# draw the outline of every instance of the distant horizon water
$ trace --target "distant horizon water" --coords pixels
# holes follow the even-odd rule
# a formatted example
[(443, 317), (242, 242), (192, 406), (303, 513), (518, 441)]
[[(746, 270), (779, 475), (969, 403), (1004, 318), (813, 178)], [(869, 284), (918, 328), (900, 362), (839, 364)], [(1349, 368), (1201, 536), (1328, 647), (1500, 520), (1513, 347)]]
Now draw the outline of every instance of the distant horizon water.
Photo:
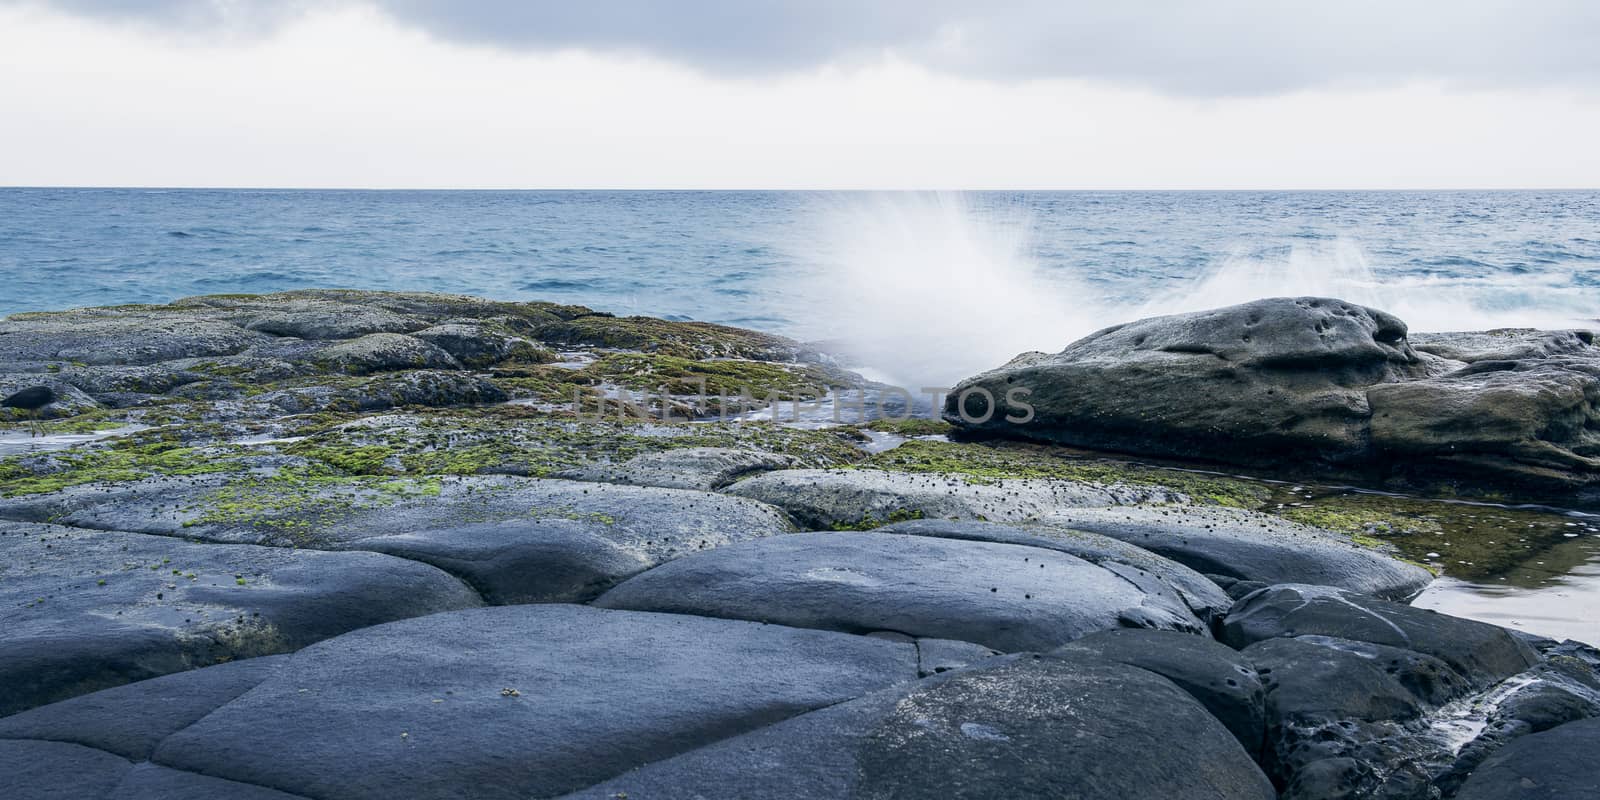
[(574, 302), (604, 311), (718, 322), (837, 343), (861, 364), (903, 383), (952, 381), (1031, 349), (1056, 350), (1099, 327), (1143, 316), (1218, 306), (1267, 296), (1321, 294), (1390, 310), (1416, 330), (1590, 324), (1600, 304), (1600, 190), (1287, 191), (1218, 190), (1007, 192), (170, 189), (0, 188), (0, 314), (170, 300), (192, 295), (329, 287), (453, 292), (505, 299)]

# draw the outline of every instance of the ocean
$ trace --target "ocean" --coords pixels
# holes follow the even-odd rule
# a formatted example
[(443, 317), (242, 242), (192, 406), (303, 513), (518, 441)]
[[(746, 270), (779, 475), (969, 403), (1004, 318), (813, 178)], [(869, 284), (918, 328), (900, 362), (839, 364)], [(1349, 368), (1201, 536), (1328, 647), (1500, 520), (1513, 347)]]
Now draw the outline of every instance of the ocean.
[(360, 191), (0, 188), (0, 314), (92, 305), (161, 302), (195, 294), (255, 292), (326, 286), (436, 291), (577, 303), (612, 312), (711, 321), (842, 343), (865, 365), (905, 380), (954, 380), (1028, 349), (1054, 350), (1099, 327), (1139, 316), (1290, 294), (1334, 295), (1394, 312), (1419, 330), (1582, 323), (1600, 308), (1600, 191), (1395, 192), (1163, 192), (873, 193), (610, 191)]

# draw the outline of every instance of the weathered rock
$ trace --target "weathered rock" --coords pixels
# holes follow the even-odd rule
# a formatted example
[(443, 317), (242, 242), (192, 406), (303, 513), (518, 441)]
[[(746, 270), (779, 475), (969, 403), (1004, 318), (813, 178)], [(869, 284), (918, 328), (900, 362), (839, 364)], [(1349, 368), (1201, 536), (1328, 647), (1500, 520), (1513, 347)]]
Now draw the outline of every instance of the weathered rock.
[(1274, 798), (1272, 787), (1228, 731), (1191, 698), (1163, 678), (1138, 668), (1074, 655), (998, 659), (989, 666), (953, 672), (815, 712), (627, 773), (568, 797), (595, 800), (625, 797), (635, 800), (697, 797), (709, 800), (776, 800), (795, 797), (867, 798), (953, 798), (1032, 797), (1228, 799)]
[(0, 398), (8, 400), (22, 393), (48, 394), (47, 404), (40, 406), (16, 407), (10, 404), (0, 405), (0, 421), (23, 419), (35, 420), (68, 417), (90, 411), (100, 407), (100, 403), (84, 392), (55, 376), (48, 375), (9, 373), (0, 375)]
[(1123, 627), (1142, 627), (1199, 632), (1204, 628), (1170, 586), (1152, 593), (1106, 569), (1056, 551), (1014, 545), (876, 533), (797, 533), (740, 543), (679, 559), (628, 580), (595, 601), (601, 607), (704, 615), (858, 633), (887, 630), (918, 636), (970, 641), (1004, 652), (1048, 649), (1094, 631)]
[(233, 659), (291, 651), (350, 630), (392, 620), (479, 605), (479, 597), (458, 580), (428, 565), (371, 553), (331, 553), (248, 546), (216, 546), (132, 533), (81, 530), (47, 525), (0, 523), (0, 606), (0, 715), (120, 684)]
[(489, 476), (422, 479), (361, 479), (320, 481), (281, 477), (257, 479), (152, 479), (113, 491), (90, 485), (5, 505), (0, 515), (27, 520), (51, 519), (90, 529), (129, 530), (210, 541), (388, 553), (432, 564), (463, 579), (492, 603), (563, 602), (587, 600), (624, 578), (680, 555), (794, 530), (785, 517), (769, 505), (713, 493), (556, 480)]
[(1238, 649), (1271, 638), (1315, 635), (1389, 646), (1435, 657), (1468, 680), (1477, 690), (1536, 665), (1539, 659), (1533, 649), (1503, 628), (1408, 606), (1374, 599), (1328, 587), (1286, 584), (1263, 589), (1239, 601), (1223, 622), (1222, 641)]
[(1407, 336), (1416, 351), (1435, 355), (1448, 360), (1469, 364), (1487, 361), (1510, 361), (1589, 353), (1594, 342), (1594, 332), (1584, 330), (1495, 329), (1481, 332), (1411, 333)]
[(623, 579), (647, 569), (667, 557), (664, 550), (644, 543), (639, 530), (615, 530), (615, 525), (595, 520), (555, 518), (540, 518), (449, 527), (357, 540), (348, 546), (426, 562), (462, 578), (492, 604), (587, 601)]
[(954, 640), (927, 638), (915, 639), (919, 662), (919, 676), (926, 677), (973, 665), (998, 655), (998, 652), (974, 643)]
[(1586, 720), (1566, 724), (1544, 732), (1520, 738), (1503, 748), (1475, 770), (1456, 796), (1456, 800), (1559, 800), (1600, 796), (1600, 763), (1593, 757), (1600, 745), (1600, 720)]
[(1600, 419), (1600, 358), (1593, 355), (1553, 357), (1534, 361), (1485, 361), (1437, 378), (1374, 386), (1367, 393), (1372, 412), (1372, 444), (1381, 455), (1409, 463), (1425, 460), (1445, 468), (1492, 477), (1500, 490), (1521, 486), (1582, 488), (1600, 469), (1600, 440), (1590, 430)]
[(72, 743), (111, 753), (133, 762), (147, 761), (161, 741), (255, 687), (283, 665), (286, 655), (274, 655), (233, 661), (206, 668), (161, 676), (87, 694), (0, 718), (0, 739), (35, 739)]
[(364, 304), (307, 300), (288, 308), (242, 313), (235, 318), (241, 327), (275, 336), (315, 340), (334, 340), (353, 339), (376, 333), (409, 333), (426, 325), (417, 318)]
[(1141, 502), (1163, 502), (1180, 497), (1157, 487), (1104, 486), (1056, 480), (1036, 479), (1005, 480), (992, 483), (973, 482), (954, 475), (913, 474), (861, 469), (841, 470), (804, 469), (772, 472), (737, 482), (726, 489), (728, 493), (766, 502), (784, 509), (802, 525), (815, 528), (871, 527), (890, 522), (922, 518), (981, 520), (1014, 522), (1034, 519), (1062, 507), (1101, 506)]
[(927, 519), (895, 523), (875, 529), (879, 532), (1021, 545), (1059, 551), (1098, 565), (1142, 586), (1150, 582), (1159, 582), (1177, 591), (1197, 618), (1208, 622), (1221, 619), (1233, 602), (1217, 585), (1196, 571), (1146, 550), (1107, 536), (1068, 528), (1043, 525), (1009, 525), (981, 522)]
[(173, 311), (138, 306), (58, 312), (15, 314), (0, 321), (0, 362), (63, 362), (95, 365), (116, 364), (148, 364), (182, 358), (235, 354), (266, 339), (266, 335), (247, 331), (231, 324)]
[[(1350, 796), (1426, 797), (1426, 794), (1384, 794), (1401, 786), (1427, 790), (1427, 774), (1408, 765), (1402, 725), (1419, 719), (1428, 706), (1381, 660), (1312, 637), (1269, 639), (1246, 647), (1240, 654), (1256, 666), (1266, 687), (1267, 737), (1262, 763), (1268, 774), (1287, 786), (1285, 796), (1301, 800)], [(1435, 667), (1448, 673), (1448, 668), (1436, 663)]]
[(1425, 569), (1358, 546), (1325, 531), (1265, 514), (1221, 507), (1169, 506), (1061, 510), (1044, 517), (1046, 522), (1112, 537), (1184, 564), (1199, 572), (1264, 583), (1302, 583), (1330, 586), (1387, 599), (1400, 600), (1412, 597), (1432, 582), (1432, 575)]
[(321, 385), (273, 390), (250, 398), (242, 407), (245, 417), (265, 417), (333, 411), (376, 411), (408, 406), (446, 407), (501, 402), (509, 396), (491, 381), (478, 375), (434, 370), (408, 370), (379, 376), (353, 385)]
[(1435, 781), (1446, 797), (1453, 796), (1467, 778), (1478, 769), (1487, 758), (1500, 750), (1505, 744), (1525, 735), (1545, 731), (1570, 722), (1600, 717), (1600, 677), (1594, 665), (1568, 655), (1555, 653), (1545, 662), (1491, 689), (1481, 703), (1492, 708), (1477, 736), (1457, 750), (1455, 759)]
[(526, 363), (542, 363), (553, 359), (553, 354), (537, 346), (524, 337), (512, 335), (505, 329), (511, 324), (509, 320), (493, 325), (470, 319), (444, 322), (412, 333), (413, 337), (437, 347), (467, 367), (483, 367), (513, 358)]
[[(1087, 447), (1250, 463), (1270, 463), (1286, 458), (1340, 462), (1362, 459), (1368, 451), (1366, 388), (1375, 383), (1427, 375), (1427, 367), (1406, 340), (1406, 325), (1390, 314), (1333, 299), (1305, 297), (1269, 299), (1207, 311), (1157, 317), (1108, 328), (1075, 342), (1056, 355), (1032, 354), (958, 384), (949, 396), (944, 417), (957, 426)], [(1005, 398), (1018, 390), (1035, 411), (1033, 419), (1020, 423), (1006, 421)], [(994, 398), (1000, 410), (978, 423), (987, 411), (979, 390)], [(966, 394), (965, 415), (956, 407)]]
[[(649, 763), (915, 677), (914, 647), (878, 639), (722, 620), (542, 604), (441, 614), (362, 630), (300, 651), (275, 665), (260, 684), (174, 733), (165, 717), (151, 723), (151, 736), (161, 739), (149, 760), (164, 768), (267, 787), (307, 797), (373, 798), (511, 798), (546, 797), (577, 790)], [(50, 735), (78, 741), (113, 714), (136, 728), (148, 700), (159, 705), (161, 694), (128, 694), (129, 702), (103, 703), (103, 714), (79, 714), (50, 728)], [(66, 759), (44, 752), (37, 757), (43, 767), (70, 768)], [(206, 681), (206, 669), (172, 678)], [(46, 720), (57, 709), (50, 707), (35, 712)]]
[[(1600, 350), (1591, 331), (1502, 331), (1426, 335), (1414, 349), (1403, 323), (1389, 314), (1331, 298), (1272, 298), (1213, 310), (1152, 318), (1101, 330), (1053, 355), (1031, 353), (959, 384), (946, 402), (945, 419), (970, 430), (1112, 450), (1262, 466), (1291, 465), (1297, 469), (1338, 468), (1406, 482), (1444, 478), (1466, 486), (1581, 494), (1600, 474), (1600, 442), (1588, 431), (1600, 422)], [(1020, 402), (1032, 406), (1033, 414), (1009, 413)]]
[(737, 480), (757, 473), (794, 468), (799, 460), (791, 456), (758, 451), (707, 447), (703, 448), (685, 448), (637, 456), (619, 465), (599, 465), (560, 473), (557, 477), (578, 480), (631, 485), (712, 491), (723, 488)]
[(109, 797), (133, 765), (114, 755), (78, 745), (51, 741), (0, 741), (0, 774), (4, 774), (8, 794), (15, 792), (27, 800), (70, 800), (77, 798)]
[(396, 333), (374, 333), (355, 339), (336, 343), (318, 352), (316, 358), (328, 368), (352, 374), (362, 375), (380, 372), (421, 369), (460, 369), (461, 364), (443, 350), (420, 339)]
[(1091, 634), (1055, 650), (1052, 655), (1081, 654), (1148, 670), (1166, 678), (1190, 695), (1227, 727), (1248, 753), (1256, 757), (1261, 751), (1265, 726), (1265, 690), (1255, 667), (1236, 651), (1210, 639), (1162, 631), (1138, 630), (1117, 630)]

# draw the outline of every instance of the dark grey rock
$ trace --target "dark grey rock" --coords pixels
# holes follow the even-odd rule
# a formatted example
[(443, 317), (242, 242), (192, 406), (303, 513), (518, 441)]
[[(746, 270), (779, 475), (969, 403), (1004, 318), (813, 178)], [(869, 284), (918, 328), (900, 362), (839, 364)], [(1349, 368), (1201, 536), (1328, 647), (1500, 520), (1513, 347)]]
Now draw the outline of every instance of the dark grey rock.
[(7, 796), (19, 800), (77, 800), (108, 797), (133, 766), (130, 762), (112, 754), (75, 744), (47, 741), (0, 741), (0, 773)]
[(895, 523), (875, 529), (880, 532), (1013, 544), (1054, 550), (1074, 556), (1111, 570), (1136, 583), (1159, 581), (1176, 590), (1196, 616), (1204, 621), (1219, 620), (1232, 605), (1232, 600), (1206, 577), (1183, 565), (1111, 537), (1063, 527), (1043, 525), (1009, 525), (982, 522), (928, 519)]
[(513, 358), (530, 363), (540, 363), (551, 359), (552, 354), (538, 347), (527, 339), (508, 332), (509, 319), (492, 325), (471, 319), (449, 321), (414, 332), (412, 336), (439, 348), (467, 367), (484, 367)]
[(1121, 627), (1148, 627), (1198, 632), (1204, 628), (1172, 589), (1156, 595), (1108, 570), (1058, 551), (1006, 544), (877, 533), (796, 533), (744, 542), (678, 559), (624, 582), (595, 601), (601, 607), (657, 611), (751, 620), (858, 633), (889, 629), (914, 636), (965, 640), (1006, 652), (1048, 649), (1097, 630)]
[(799, 797), (866, 798), (986, 798), (999, 797), (1163, 798), (1248, 800), (1275, 796), (1270, 784), (1231, 735), (1195, 701), (1165, 679), (1143, 670), (1080, 656), (1040, 657), (1000, 658), (985, 666), (949, 673), (822, 710), (627, 773), (568, 797), (587, 800), (688, 798), (762, 800)]
[(1275, 726), (1297, 718), (1365, 721), (1372, 722), (1417, 719), (1426, 705), (1379, 662), (1349, 650), (1302, 638), (1278, 638), (1261, 641), (1244, 648), (1240, 655), (1256, 667), (1267, 689), (1267, 703)]
[(1279, 637), (1317, 635), (1390, 646), (1435, 657), (1467, 679), (1473, 688), (1480, 689), (1535, 665), (1539, 658), (1532, 648), (1500, 627), (1400, 604), (1382, 601), (1323, 586), (1280, 585), (1261, 590), (1238, 602), (1223, 623), (1222, 640), (1239, 649), (1256, 642)]
[(152, 759), (157, 765), (314, 797), (367, 798), (511, 798), (546, 797), (582, 788), (647, 764), (916, 676), (914, 647), (870, 638), (730, 621), (541, 604), (442, 614), (359, 631), (300, 651), (255, 688), (163, 741)]
[(135, 765), (106, 800), (216, 800), (223, 797), (229, 800), (308, 800), (302, 797), (267, 788), (172, 769), (149, 763)]
[(252, 546), (213, 546), (166, 537), (0, 522), (0, 623), (0, 715), (112, 686), (228, 660), (290, 651), (350, 630), (392, 620), (479, 605), (479, 597), (457, 579), (428, 565), (372, 553), (335, 553)]
[(299, 388), (278, 389), (252, 396), (241, 405), (241, 417), (268, 417), (329, 411), (375, 411), (408, 406), (445, 407), (503, 402), (509, 396), (493, 382), (479, 375), (435, 370), (407, 370), (378, 376), (355, 385), (316, 385)]
[(380, 333), (406, 333), (414, 331), (426, 325), (420, 319), (369, 305), (331, 301), (304, 301), (291, 308), (272, 309), (258, 312), (248, 311), (233, 315), (241, 327), (275, 336), (315, 340), (345, 340)]
[[(758, 536), (794, 530), (778, 509), (742, 498), (704, 492), (503, 476), (478, 476), (384, 479), (381, 484), (318, 485), (313, 483), (237, 480), (228, 475), (197, 478), (147, 480), (108, 491), (103, 487), (83, 487), (0, 505), (0, 516), (22, 520), (54, 519), (77, 527), (146, 532), (213, 541), (324, 548), (406, 547), (412, 546), (429, 531), (448, 531), (487, 523), (560, 520), (581, 523), (596, 535), (644, 553), (652, 562)], [(221, 505), (246, 506), (246, 512), (222, 513)], [(462, 541), (459, 551), (466, 556), (480, 545)]]
[(1355, 545), (1332, 533), (1265, 514), (1229, 508), (1197, 506), (1163, 506), (1060, 510), (1045, 518), (1046, 522), (1108, 536), (1158, 554), (1203, 573), (1268, 584), (1299, 583), (1333, 586), (1362, 594), (1396, 600), (1409, 599), (1432, 582), (1432, 575), (1425, 569)]
[(235, 354), (267, 339), (265, 335), (248, 331), (228, 323), (169, 309), (159, 310), (142, 306), (41, 313), (15, 314), (0, 321), (0, 362), (61, 362), (94, 365), (121, 364), (141, 365), (184, 358)]
[[(98, 409), (101, 404), (88, 394), (56, 376), (21, 373), (0, 373), (0, 398), (9, 402), (0, 402), (0, 421), (36, 420), (68, 417)], [(22, 402), (24, 400), (47, 399), (46, 404), (40, 405), (33, 402)]]
[(1435, 782), (1447, 796), (1451, 796), (1482, 763), (1507, 743), (1528, 734), (1541, 732), (1570, 722), (1600, 717), (1600, 678), (1593, 664), (1561, 652), (1554, 652), (1542, 663), (1491, 690), (1482, 704), (1491, 709), (1478, 736), (1457, 750), (1455, 759)]
[(1520, 738), (1501, 749), (1475, 770), (1462, 787), (1454, 800), (1567, 800), (1600, 796), (1600, 762), (1593, 757), (1600, 746), (1600, 720), (1585, 720), (1566, 724), (1547, 731)]
[(476, 524), (359, 540), (349, 546), (426, 562), (462, 578), (492, 604), (588, 601), (625, 578), (650, 568), (666, 556), (658, 550), (601, 522), (591, 520), (552, 518)]
[(1381, 311), (1329, 298), (1271, 298), (1218, 309), (1146, 319), (1101, 330), (1052, 355), (1032, 352), (961, 383), (949, 394), (944, 419), (973, 431), (1109, 450), (1253, 465), (1355, 471), (1404, 483), (1441, 479), (1465, 486), (1593, 496), (1590, 486), (1600, 475), (1600, 451), (1588, 431), (1600, 421), (1600, 352), (1590, 331), (1496, 331), (1425, 336), (1423, 347), (1413, 348), (1403, 321)]
[(1404, 756), (1408, 753), (1398, 736), (1403, 726), (1420, 720), (1427, 706), (1379, 662), (1348, 650), (1294, 637), (1261, 641), (1242, 650), (1242, 655), (1255, 665), (1267, 690), (1267, 734), (1262, 763), (1269, 776), (1295, 790), (1291, 796), (1300, 798), (1337, 797), (1336, 787), (1357, 787), (1349, 796), (1367, 796), (1392, 779), (1403, 784), (1416, 782)]
[(1210, 639), (1162, 631), (1118, 630), (1091, 634), (1051, 652), (1055, 655), (1077, 653), (1145, 669), (1167, 678), (1194, 698), (1229, 729), (1247, 752), (1254, 756), (1261, 752), (1265, 727), (1265, 690), (1254, 665), (1236, 651)]
[(919, 676), (926, 677), (973, 665), (997, 655), (997, 651), (974, 643), (945, 639), (924, 638), (915, 640), (918, 652), (919, 664)]
[(799, 460), (792, 456), (757, 451), (707, 447), (678, 449), (641, 455), (618, 465), (598, 465), (560, 473), (557, 477), (578, 480), (631, 485), (711, 491), (723, 488), (737, 480), (759, 473), (794, 468)]
[(461, 369), (461, 364), (444, 350), (420, 339), (397, 333), (373, 333), (351, 340), (337, 342), (317, 352), (316, 359), (328, 368), (352, 374), (362, 375), (381, 372), (422, 369)]
[(1318, 635), (1302, 635), (1294, 638), (1298, 641), (1338, 650), (1362, 658), (1379, 667), (1427, 707), (1437, 707), (1470, 693), (1473, 688), (1467, 679), (1440, 659), (1404, 648)]
[(1532, 361), (1481, 362), (1441, 377), (1371, 387), (1367, 395), (1372, 413), (1371, 431), (1373, 447), (1385, 457), (1408, 463), (1422, 463), (1494, 481), (1496, 488), (1579, 489), (1592, 481), (1600, 467), (1600, 452), (1588, 431), (1600, 420), (1600, 358), (1598, 353), (1582, 356), (1561, 356)]
[[(1030, 354), (958, 384), (949, 395), (944, 417), (953, 424), (971, 429), (1109, 450), (1263, 464), (1282, 460), (1344, 462), (1364, 459), (1369, 451), (1365, 389), (1374, 383), (1426, 376), (1427, 366), (1406, 340), (1406, 324), (1388, 313), (1329, 298), (1271, 298), (1219, 309), (1151, 318), (1108, 328), (1081, 339), (1055, 355)], [(1007, 421), (1004, 402), (1008, 392), (1029, 391), (1022, 399), (1034, 408), (1034, 418), (1022, 423)], [(978, 389), (995, 398), (1002, 410), (979, 423), (987, 410)], [(967, 392), (965, 415), (956, 407)]]
[(1594, 340), (1594, 332), (1585, 330), (1496, 329), (1479, 332), (1411, 333), (1408, 337), (1416, 351), (1435, 355), (1448, 360), (1470, 364), (1480, 362), (1511, 361), (1590, 353)]
[(1104, 486), (1055, 480), (1023, 479), (976, 483), (955, 475), (898, 473), (864, 469), (836, 470), (801, 469), (771, 472), (734, 483), (726, 489), (727, 493), (768, 503), (784, 509), (802, 525), (816, 529), (866, 527), (915, 518), (955, 519), (1011, 522), (1031, 520), (1063, 507), (1102, 506), (1141, 502), (1163, 502), (1182, 499), (1181, 495), (1154, 487)]
[(34, 739), (74, 743), (111, 753), (133, 762), (147, 761), (161, 740), (191, 724), (259, 684), (283, 664), (286, 654), (234, 661), (202, 669), (158, 677), (87, 694), (0, 718), (0, 739)]

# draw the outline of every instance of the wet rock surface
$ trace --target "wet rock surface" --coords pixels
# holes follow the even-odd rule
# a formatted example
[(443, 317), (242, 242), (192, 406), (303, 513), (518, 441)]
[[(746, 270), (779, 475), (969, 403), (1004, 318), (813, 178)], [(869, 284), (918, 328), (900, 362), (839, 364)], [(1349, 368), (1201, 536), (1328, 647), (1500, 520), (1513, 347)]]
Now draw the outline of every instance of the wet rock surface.
[[(236, 698), (226, 700), (196, 722), (171, 733), (166, 719), (152, 720), (160, 739), (148, 759), (158, 766), (316, 797), (502, 797), (553, 796), (717, 740), (916, 677), (915, 647), (880, 639), (731, 621), (546, 605), (497, 608), (438, 615), (364, 630), (308, 649), (268, 667), (265, 679)], [(48, 728), (54, 736), (92, 737), (95, 718), (79, 714), (64, 721), (55, 707), (34, 712), (34, 725), (3, 734), (11, 737)], [(104, 701), (105, 708), (139, 719), (157, 694)], [(205, 682), (207, 669), (172, 678)]]
[(1206, 637), (1195, 637), (1161, 631), (1117, 630), (1091, 634), (1053, 651), (1053, 655), (1082, 654), (1147, 670), (1168, 679), (1190, 695), (1226, 726), (1248, 753), (1255, 757), (1262, 751), (1265, 721), (1265, 690), (1255, 664), (1247, 656)]
[(1233, 603), (1218, 586), (1204, 576), (1176, 562), (1113, 538), (1078, 530), (1044, 525), (1021, 526), (954, 520), (914, 520), (885, 525), (874, 530), (909, 535), (1011, 544), (1054, 550), (1079, 558), (1113, 572), (1137, 585), (1159, 584), (1153, 592), (1162, 593), (1169, 589), (1177, 593), (1196, 617), (1208, 623), (1218, 621)]
[(9, 713), (102, 688), (228, 660), (292, 651), (337, 634), (393, 620), (480, 605), (479, 595), (447, 573), (417, 562), (370, 553), (332, 553), (249, 546), (213, 547), (165, 537), (28, 524), (0, 523), (0, 621), (0, 713)]
[(1600, 719), (1565, 724), (1545, 732), (1525, 737), (1509, 745), (1493, 756), (1474, 772), (1456, 796), (1460, 800), (1550, 800), (1596, 796), (1600, 794), (1600, 767), (1592, 756), (1600, 742)]
[(1169, 586), (1150, 591), (1090, 562), (1058, 552), (1016, 545), (875, 533), (795, 533), (721, 548), (679, 559), (623, 583), (595, 601), (601, 607), (706, 615), (859, 633), (888, 629), (913, 636), (965, 640), (1004, 652), (1045, 650), (1097, 630), (1121, 627), (1144, 627), (1199, 632), (1204, 628)]
[[(1496, 556), (1432, 518), (1456, 506), (1418, 506), (1405, 526), (1381, 522), (1392, 496), (1338, 496), (1170, 465), (1137, 464), (1049, 444), (981, 439), (933, 419), (800, 427), (715, 417), (744, 403), (693, 397), (696, 388), (802, 394), (819, 383), (869, 386), (799, 343), (746, 330), (603, 314), (579, 307), (414, 293), (314, 291), (17, 316), (0, 323), (0, 396), (46, 387), (50, 404), (0, 409), (0, 790), (7, 798), (728, 797), (1410, 798), (1584, 796), (1600, 698), (1600, 652), (1406, 606), (1432, 575), (1385, 553), (1385, 542), (1434, 567)], [(1458, 472), (1505, 479), (1505, 489), (1584, 484), (1590, 337), (1575, 331), (1411, 336), (1382, 312), (1307, 298), (1134, 323), (979, 380), (1046, 374), (1079, 382), (1034, 401), (1062, 443), (1093, 427), (1096, 446), (1276, 464), (1289, 452), (1308, 469), (1369, 469), (1377, 452), (1390, 479)], [(1516, 541), (1520, 559), (1587, 529), (1554, 514), (1505, 510), (1483, 538)], [(613, 403), (623, 391), (653, 391), (651, 399)]]
[[(1600, 450), (1590, 431), (1600, 413), (1600, 354), (1591, 331), (1506, 331), (1428, 335), (1414, 348), (1404, 323), (1388, 313), (1330, 298), (1271, 298), (1220, 309), (1146, 319), (1096, 332), (1055, 354), (1030, 353), (957, 385), (945, 409), (946, 420), (978, 431), (1128, 452), (1262, 466), (1285, 465), (1376, 471), (1402, 481), (1447, 479), (1479, 491), (1517, 486), (1554, 495), (1582, 496), (1600, 474)], [(1036, 415), (1020, 425), (988, 410), (984, 397), (1004, 399), (1020, 387)]]
[(843, 470), (790, 470), (769, 473), (737, 482), (726, 489), (727, 493), (777, 505), (803, 525), (816, 528), (873, 527), (891, 522), (925, 518), (1001, 521), (1028, 521), (1063, 507), (1115, 505), (1120, 503), (1159, 502), (1180, 497), (1177, 493), (1150, 487), (1112, 486), (1041, 479), (1018, 479), (993, 484), (970, 481), (955, 475), (908, 474), (864, 469)]
[(1529, 645), (1503, 628), (1399, 604), (1371, 599), (1329, 587), (1300, 585), (1279, 585), (1260, 590), (1239, 601), (1229, 613), (1222, 629), (1221, 640), (1239, 649), (1267, 639), (1295, 636), (1317, 636), (1338, 638), (1410, 650), (1438, 658), (1480, 689), (1534, 666), (1540, 657)]
[(728, 448), (687, 448), (638, 456), (620, 465), (592, 467), (560, 473), (558, 477), (604, 483), (711, 491), (721, 489), (738, 480), (759, 473), (790, 469), (799, 465), (796, 458), (786, 455)]
[(1162, 555), (1205, 574), (1258, 583), (1303, 583), (1334, 586), (1382, 598), (1401, 600), (1412, 597), (1432, 582), (1432, 575), (1423, 568), (1361, 548), (1321, 530), (1263, 514), (1228, 508), (1179, 509), (1156, 507), (1060, 510), (1044, 518), (1047, 523), (1104, 535)]

